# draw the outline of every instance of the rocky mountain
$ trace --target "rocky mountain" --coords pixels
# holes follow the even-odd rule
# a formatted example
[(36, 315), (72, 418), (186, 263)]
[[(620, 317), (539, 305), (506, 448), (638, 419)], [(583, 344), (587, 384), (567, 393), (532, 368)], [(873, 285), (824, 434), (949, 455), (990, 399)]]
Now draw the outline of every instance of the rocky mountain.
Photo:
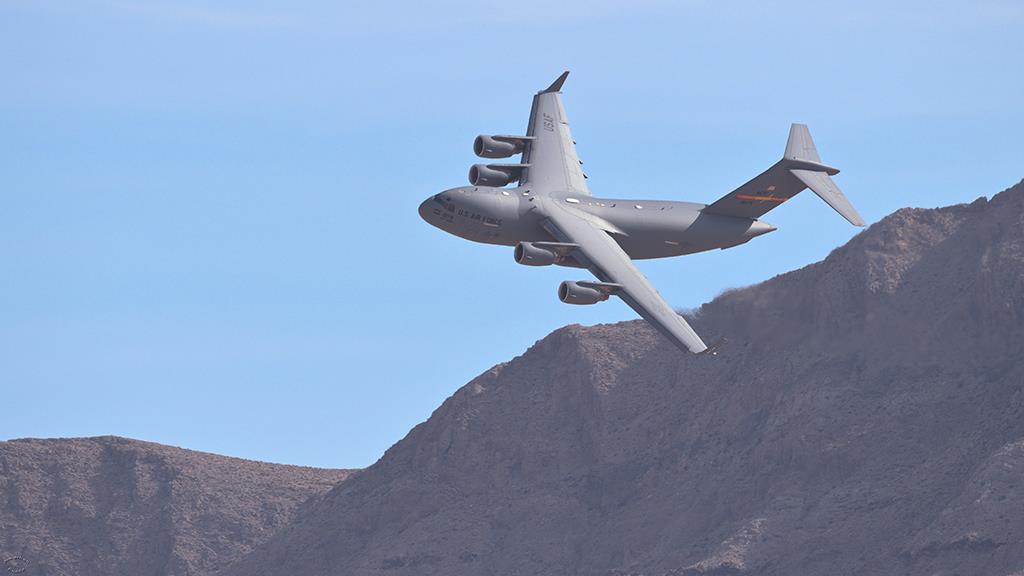
[(0, 443), (0, 574), (31, 576), (184, 576), (214, 574), (258, 545), (291, 520), (302, 503), (324, 493), (347, 477), (349, 471), (316, 469), (254, 462), (115, 437), (77, 439), (15, 440)]
[[(1024, 574), (1024, 183), (991, 198), (935, 210), (907, 209), (894, 213), (815, 264), (752, 287), (730, 291), (700, 308), (692, 322), (709, 339), (727, 335), (729, 342), (719, 357), (683, 355), (641, 321), (591, 327), (569, 326), (546, 337), (521, 356), (489, 370), (460, 389), (373, 466), (346, 480), (296, 514), (294, 521), (225, 572), (232, 576), (559, 574), (604, 576), (755, 575)], [(79, 516), (93, 518), (103, 506), (124, 510), (122, 529), (138, 521), (119, 495), (132, 490), (112, 479), (105, 497)], [(171, 558), (172, 541), (136, 539), (137, 546), (152, 546), (152, 557)], [(163, 474), (155, 464), (146, 473)]]
[(988, 200), (933, 210), (900, 210), (862, 233), (821, 262), (751, 287), (728, 292), (697, 310), (692, 323), (709, 339), (730, 339), (719, 357), (684, 356), (641, 321), (557, 330), (516, 359), (493, 368), (460, 389), (374, 465), (357, 473), (259, 463), (113, 437), (0, 442), (0, 572), (33, 576), (243, 576), (553, 574), (600, 576), (767, 575), (1024, 575), (1024, 182)]

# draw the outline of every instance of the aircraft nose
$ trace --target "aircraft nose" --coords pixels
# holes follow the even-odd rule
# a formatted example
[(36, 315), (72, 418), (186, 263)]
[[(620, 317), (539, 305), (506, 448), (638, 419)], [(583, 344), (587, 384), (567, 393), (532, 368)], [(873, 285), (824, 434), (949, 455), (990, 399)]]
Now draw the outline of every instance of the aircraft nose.
[(420, 205), (418, 210), (419, 214), (424, 221), (430, 222), (428, 217), (430, 213), (430, 207), (427, 205), (431, 203), (432, 198), (426, 198)]

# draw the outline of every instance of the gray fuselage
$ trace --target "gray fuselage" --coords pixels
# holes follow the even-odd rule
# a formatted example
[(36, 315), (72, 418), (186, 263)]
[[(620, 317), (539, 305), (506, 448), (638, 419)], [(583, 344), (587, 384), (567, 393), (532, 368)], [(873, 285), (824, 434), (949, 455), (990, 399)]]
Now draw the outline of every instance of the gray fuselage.
[(540, 202), (566, 202), (594, 216), (614, 231), (612, 235), (631, 259), (647, 259), (677, 256), (719, 248), (727, 248), (744, 243), (757, 236), (775, 230), (770, 224), (754, 219), (702, 213), (705, 204), (672, 201), (599, 198), (572, 193), (553, 193), (535, 197), (528, 187), (502, 188), (465, 186), (447, 190), (425, 200), (419, 207), (419, 213), (426, 222), (449, 233), (475, 242), (512, 246), (522, 242), (539, 242), (556, 240), (544, 227), (543, 210), (536, 209)]

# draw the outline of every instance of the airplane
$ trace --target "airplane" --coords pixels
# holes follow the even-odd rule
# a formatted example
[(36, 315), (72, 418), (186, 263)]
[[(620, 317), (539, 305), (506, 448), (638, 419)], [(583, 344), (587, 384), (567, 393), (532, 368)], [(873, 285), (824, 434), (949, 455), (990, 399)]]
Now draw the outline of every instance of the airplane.
[(591, 305), (616, 295), (680, 349), (697, 354), (716, 354), (717, 346), (708, 347), (681, 315), (675, 312), (631, 260), (672, 257), (715, 249), (730, 248), (777, 229), (759, 218), (808, 187), (854, 226), (864, 226), (863, 219), (831, 178), (840, 171), (822, 163), (806, 125), (792, 124), (783, 158), (759, 175), (711, 204), (674, 201), (601, 198), (591, 195), (560, 96), (568, 70), (533, 98), (526, 135), (479, 135), (472, 145), (477, 157), (499, 159), (521, 154), (520, 163), (474, 164), (468, 173), (471, 185), (449, 189), (425, 199), (418, 211), (426, 222), (455, 236), (481, 243), (514, 246), (514, 261), (527, 266), (556, 265), (588, 269), (598, 280), (562, 281), (556, 294), (563, 303)]

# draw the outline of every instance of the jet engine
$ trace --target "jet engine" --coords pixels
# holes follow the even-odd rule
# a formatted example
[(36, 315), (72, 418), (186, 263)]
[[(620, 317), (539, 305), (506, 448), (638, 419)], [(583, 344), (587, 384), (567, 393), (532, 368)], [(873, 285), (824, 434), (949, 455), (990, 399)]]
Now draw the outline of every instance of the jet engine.
[(521, 178), (522, 171), (526, 166), (522, 164), (476, 164), (470, 167), (469, 176), (470, 183), (475, 186), (500, 187), (504, 186), (513, 181), (517, 181)]
[(559, 255), (554, 251), (539, 247), (530, 242), (521, 242), (514, 248), (514, 259), (519, 264), (531, 266), (545, 266), (555, 264), (559, 259)]
[(599, 302), (606, 301), (609, 297), (610, 291), (602, 289), (607, 285), (595, 282), (587, 282), (581, 283), (574, 281), (563, 281), (558, 288), (558, 297), (564, 303), (580, 305), (590, 305)]
[(526, 142), (530, 138), (517, 136), (500, 136), (480, 135), (474, 140), (473, 149), (475, 154), (480, 157), (487, 158), (506, 158), (522, 152)]

